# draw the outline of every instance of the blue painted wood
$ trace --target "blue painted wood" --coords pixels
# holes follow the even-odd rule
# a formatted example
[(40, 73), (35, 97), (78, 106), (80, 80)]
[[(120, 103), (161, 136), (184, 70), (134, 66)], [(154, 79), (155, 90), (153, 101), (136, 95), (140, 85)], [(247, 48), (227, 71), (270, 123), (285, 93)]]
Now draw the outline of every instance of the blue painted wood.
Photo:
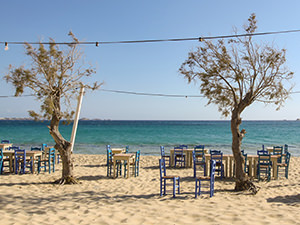
[[(201, 167), (204, 173), (204, 176), (208, 175), (206, 174), (206, 170), (205, 155), (204, 148), (201, 150), (194, 150), (192, 154), (193, 160), (193, 169), (194, 175), (192, 176), (196, 177), (197, 175), (197, 170), (198, 168), (201, 169)], [(197, 149), (196, 147), (195, 149)]]
[(165, 162), (168, 162), (169, 168), (170, 166), (170, 155), (167, 155), (165, 152), (164, 146), (160, 146), (161, 156), (161, 158), (165, 159)]
[(183, 153), (183, 148), (181, 147), (174, 147), (174, 165), (176, 168), (177, 164), (181, 167), (185, 167), (186, 162), (186, 158), (184, 154)]
[(29, 168), (32, 174), (32, 167), (33, 169), (32, 160), (30, 159), (26, 159), (26, 150), (24, 149), (15, 149), (14, 157), (15, 165), (15, 174), (21, 173), (19, 174), (25, 174), (26, 167), (27, 168)]
[(55, 172), (55, 148), (50, 148), (48, 151), (48, 152), (45, 159), (39, 159), (38, 164), (38, 173), (40, 173), (42, 167), (43, 169), (44, 167), (44, 172), (46, 172), (48, 167), (48, 172), (50, 173), (52, 172), (50, 171)]
[(261, 180), (261, 176), (263, 175), (268, 178), (266, 179), (269, 181), (270, 181), (271, 175), (271, 155), (267, 153), (263, 154), (259, 154), (258, 157), (257, 172), (259, 182)]
[(210, 150), (210, 152), (211, 160), (215, 160), (216, 162), (216, 167), (215, 171), (219, 173), (217, 174), (221, 176), (221, 180), (224, 176), (224, 170), (223, 157), (223, 153), (219, 150)]
[(160, 178), (160, 196), (166, 195), (166, 191), (167, 181), (171, 181), (172, 182), (173, 192), (173, 196), (175, 199), (176, 195), (176, 191), (177, 189), (177, 193), (180, 194), (180, 177), (178, 176), (167, 176), (166, 174), (165, 159), (159, 159)]
[(214, 194), (214, 188), (215, 176), (216, 166), (216, 162), (215, 160), (211, 160), (210, 163), (210, 177), (205, 176), (203, 177), (196, 177), (195, 182), (195, 199), (196, 197), (201, 195), (201, 182), (207, 181), (208, 183), (209, 181), (209, 193), (211, 198)]

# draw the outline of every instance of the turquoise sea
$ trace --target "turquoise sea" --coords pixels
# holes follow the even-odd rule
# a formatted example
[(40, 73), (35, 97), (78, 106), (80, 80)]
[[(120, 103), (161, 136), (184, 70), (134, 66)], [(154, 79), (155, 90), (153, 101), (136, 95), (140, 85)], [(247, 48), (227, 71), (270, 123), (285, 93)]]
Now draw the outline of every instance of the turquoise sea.
[[(108, 143), (113, 147), (120, 147), (128, 145), (131, 152), (140, 149), (143, 155), (160, 155), (160, 146), (163, 145), (167, 149), (179, 144), (185, 144), (192, 146), (200, 144), (204, 144), (209, 149), (216, 149), (221, 150), (226, 153), (231, 153), (231, 140), (230, 121), (124, 121), (97, 120), (93, 121), (79, 121), (76, 139), (74, 149), (74, 153), (94, 154), (106, 154), (105, 147)], [(288, 144), (290, 152), (295, 156), (300, 156), (300, 121), (243, 121), (241, 128), (246, 129), (247, 133), (243, 141), (242, 148), (249, 153), (255, 153), (262, 145), (269, 146)], [(0, 120), (0, 139), (8, 139), (15, 145), (30, 149), (30, 146), (39, 146), (43, 143), (54, 144), (48, 130), (49, 121), (39, 122), (24, 120)], [(63, 136), (69, 141), (72, 129), (72, 125), (60, 125), (60, 130)]]

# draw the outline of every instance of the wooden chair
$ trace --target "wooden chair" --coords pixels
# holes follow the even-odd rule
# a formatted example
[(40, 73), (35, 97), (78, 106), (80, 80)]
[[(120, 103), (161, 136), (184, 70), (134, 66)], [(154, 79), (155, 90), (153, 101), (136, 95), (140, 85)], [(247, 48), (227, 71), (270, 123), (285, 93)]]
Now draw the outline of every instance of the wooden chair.
[(53, 173), (55, 172), (55, 148), (50, 148), (48, 152), (45, 157), (46, 158), (40, 159), (38, 161), (38, 173), (40, 173), (42, 167), (43, 168), (44, 168), (45, 173), (46, 172), (48, 167), (48, 170), (50, 174), (52, 169)]
[(188, 145), (181, 144), (183, 145), (179, 145), (178, 148), (187, 149), (188, 149)]
[(161, 156), (162, 159), (165, 159), (165, 163), (167, 160), (169, 167), (171, 166), (170, 163), (170, 155), (167, 155), (165, 152), (164, 146), (160, 146)]
[(280, 168), (284, 168), (284, 174), (287, 179), (288, 179), (288, 174), (289, 164), (291, 155), (288, 151), (285, 155), (285, 162), (283, 163), (278, 163), (277, 166), (277, 176), (278, 178), (279, 170)]
[(139, 176), (139, 167), (140, 155), (140, 151), (139, 149), (136, 153), (135, 158), (133, 158), (133, 160), (124, 163), (124, 177), (126, 177), (126, 173), (131, 171), (134, 176)]
[(267, 180), (270, 181), (271, 175), (271, 155), (269, 154), (262, 154), (258, 155), (259, 159), (258, 157), (257, 172), (258, 179), (260, 182), (261, 178), (261, 175), (265, 175), (266, 178), (267, 176)]
[(3, 170), (3, 152), (1, 147), (0, 149), (0, 174), (2, 174)]
[[(112, 175), (113, 159), (113, 155), (112, 151), (109, 146), (107, 149), (107, 177), (111, 177)], [(116, 176), (118, 177), (119, 174), (122, 175), (121, 173), (121, 169), (122, 165), (121, 162), (118, 162), (116, 163), (117, 167), (117, 171)]]
[(183, 152), (183, 148), (181, 147), (174, 147), (174, 166), (176, 167), (178, 163), (180, 167), (185, 167), (186, 161), (186, 157)]
[[(197, 198), (198, 194), (200, 197), (201, 193), (201, 186), (204, 187), (209, 187), (209, 193), (211, 198), (214, 194), (214, 186), (215, 178), (216, 162), (215, 160), (211, 160), (210, 163), (210, 176), (204, 176), (196, 177), (195, 184), (195, 198)], [(209, 183), (209, 185), (207, 186), (201, 185), (201, 182), (205, 182), (203, 181), (208, 181)]]
[[(166, 175), (165, 159), (159, 159), (160, 177), (160, 196), (166, 195), (166, 187), (168, 186), (172, 186), (173, 188), (173, 196), (175, 199), (176, 195), (176, 191), (177, 189), (177, 193), (180, 194), (180, 177), (178, 176)], [(167, 181), (172, 181), (172, 183), (171, 184), (167, 184)]]
[(219, 150), (210, 150), (210, 152), (211, 160), (215, 160), (216, 162), (216, 167), (215, 171), (219, 173), (217, 174), (220, 175), (221, 179), (224, 177), (224, 170), (223, 157), (223, 153)]
[(282, 163), (283, 148), (283, 146), (273, 146), (273, 155), (280, 155), (280, 156), (277, 160), (278, 163)]
[(26, 158), (26, 150), (24, 149), (16, 149), (14, 155), (15, 173), (16, 174), (18, 174), (18, 171), (21, 174), (25, 174), (26, 167), (27, 168), (29, 168), (32, 174), (33, 170), (33, 160), (31, 159)]
[(197, 148), (196, 147), (192, 153), (193, 159), (193, 163), (194, 179), (197, 175), (197, 171), (203, 171), (204, 176), (206, 176), (206, 169), (205, 156), (204, 149), (202, 150), (197, 150)]

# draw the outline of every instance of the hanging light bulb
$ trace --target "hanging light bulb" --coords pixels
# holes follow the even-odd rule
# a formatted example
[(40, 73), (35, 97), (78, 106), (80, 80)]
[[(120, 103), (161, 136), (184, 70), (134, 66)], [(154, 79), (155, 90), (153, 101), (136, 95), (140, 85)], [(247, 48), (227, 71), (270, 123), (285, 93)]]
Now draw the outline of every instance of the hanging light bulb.
[(5, 42), (5, 46), (4, 50), (6, 51), (10, 48), (8, 48), (8, 44), (9, 43)]

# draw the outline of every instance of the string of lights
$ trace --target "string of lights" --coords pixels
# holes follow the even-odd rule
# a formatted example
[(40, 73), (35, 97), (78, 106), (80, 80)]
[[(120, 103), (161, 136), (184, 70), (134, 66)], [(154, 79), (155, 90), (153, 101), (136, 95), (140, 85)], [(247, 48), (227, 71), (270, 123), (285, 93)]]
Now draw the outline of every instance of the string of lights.
[[(153, 93), (148, 93), (140, 92), (128, 91), (118, 90), (104, 89), (100, 89), (100, 91), (115, 93), (122, 94), (126, 94), (144, 96), (151, 96), (164, 97), (168, 97), (185, 98), (199, 98), (206, 97), (203, 95), (191, 95), (175, 94), (171, 94)], [(33, 97), (36, 95), (30, 94), (26, 95), (17, 96), (11, 95), (4, 95), (0, 96), (0, 98), (20, 97)], [(300, 94), (300, 91), (293, 91), (295, 92), (291, 92), (291, 94)]]
[[(73, 45), (77, 44), (82, 45), (95, 45), (97, 48), (99, 45), (114, 44), (127, 44), (148, 43), (169, 42), (195, 41), (200, 41), (216, 39), (220, 39), (235, 38), (251, 36), (258, 36), (269, 35), (280, 34), (293, 33), (300, 32), (300, 28), (295, 30), (287, 30), (281, 31), (267, 32), (239, 34), (231, 35), (209, 36), (198, 37), (184, 38), (179, 38), (157, 39), (139, 40), (117, 41), (99, 41), (67, 42), (55, 42), (55, 44), (62, 45)], [(5, 46), (5, 50), (8, 50), (8, 45), (23, 45), (27, 43), (33, 45), (40, 44), (49, 45), (54, 43), (52, 42), (37, 42), (15, 41), (0, 41), (0, 44), (4, 44)]]

